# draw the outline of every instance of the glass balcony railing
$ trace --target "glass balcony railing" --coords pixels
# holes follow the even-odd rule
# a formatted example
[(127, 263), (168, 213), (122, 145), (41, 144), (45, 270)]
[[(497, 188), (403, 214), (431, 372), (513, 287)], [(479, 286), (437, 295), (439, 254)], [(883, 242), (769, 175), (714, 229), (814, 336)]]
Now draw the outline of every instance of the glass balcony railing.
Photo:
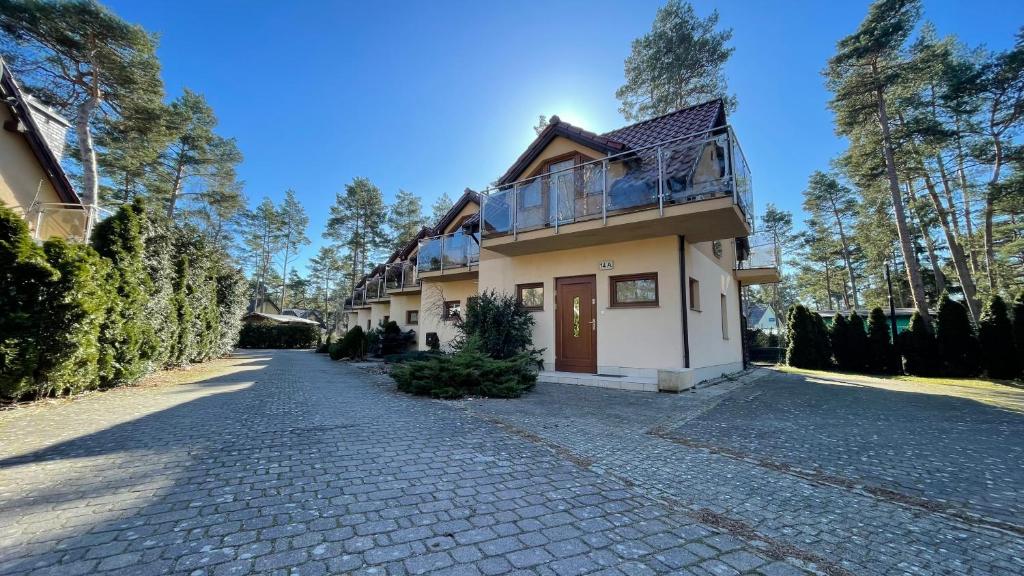
[(741, 148), (731, 128), (721, 128), (717, 134), (703, 134), (670, 141), (527, 179), (486, 191), (481, 210), (483, 237), (498, 236), (594, 219), (603, 219), (610, 215), (642, 210), (662, 209), (666, 206), (729, 196), (740, 208), (749, 225), (753, 223), (753, 204), (750, 172)]
[(746, 256), (738, 259), (736, 263), (736, 269), (780, 268), (781, 264), (781, 248), (774, 234), (765, 232), (751, 234), (746, 240), (747, 247)]
[(416, 272), (415, 263), (410, 261), (394, 262), (386, 266), (385, 271), (385, 291), (399, 290), (419, 286), (420, 282)]
[(479, 260), (479, 233), (467, 234), (461, 230), (453, 233), (426, 239), (420, 241), (417, 259), (419, 272), (445, 271), (450, 269), (466, 267), (477, 264)]

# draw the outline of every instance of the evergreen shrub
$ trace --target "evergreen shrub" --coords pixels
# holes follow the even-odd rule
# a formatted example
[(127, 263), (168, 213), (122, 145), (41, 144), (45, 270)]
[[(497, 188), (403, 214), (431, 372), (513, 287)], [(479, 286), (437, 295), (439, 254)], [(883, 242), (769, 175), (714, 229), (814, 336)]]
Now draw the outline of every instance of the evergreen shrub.
[(850, 372), (861, 372), (866, 369), (868, 352), (868, 343), (867, 330), (863, 318), (853, 310), (849, 318), (846, 345)]
[(924, 322), (924, 318), (916, 310), (911, 317), (908, 329), (901, 333), (899, 337), (900, 343), (900, 352), (904, 359), (904, 369), (907, 374), (919, 376), (933, 376), (939, 374), (941, 366), (937, 345), (934, 335)]
[(786, 364), (794, 367), (811, 369), (818, 368), (820, 364), (818, 360), (819, 346), (815, 341), (816, 323), (808, 311), (802, 304), (796, 304), (790, 308), (787, 319), (787, 325), (790, 331), (789, 342), (786, 353)]
[(1017, 374), (1018, 359), (1013, 336), (1013, 329), (1009, 316), (1006, 304), (1000, 296), (994, 295), (987, 304), (980, 318), (978, 331), (984, 370), (990, 378), (1003, 379), (1013, 379)]
[(244, 348), (285, 349), (311, 349), (316, 347), (319, 337), (319, 327), (311, 324), (277, 324), (260, 322), (243, 324), (240, 332), (238, 346)]
[(867, 340), (868, 340), (866, 364), (867, 370), (872, 373), (883, 374), (895, 372), (895, 350), (890, 335), (889, 321), (880, 307), (876, 307), (869, 313)]
[(956, 377), (966, 377), (976, 375), (979, 369), (980, 352), (979, 345), (965, 306), (953, 300), (945, 292), (940, 299), (937, 317), (936, 338), (940, 358), (944, 365), (944, 375)]
[(434, 354), (424, 360), (414, 360), (396, 365), (391, 372), (400, 390), (412, 394), (447, 399), (461, 398), (468, 395), (501, 398), (512, 398), (519, 397), (535, 385), (537, 376), (536, 361), (529, 352), (522, 352), (506, 359), (495, 359), (483, 352), (480, 342), (473, 337), (464, 342), (458, 351), (451, 355)]

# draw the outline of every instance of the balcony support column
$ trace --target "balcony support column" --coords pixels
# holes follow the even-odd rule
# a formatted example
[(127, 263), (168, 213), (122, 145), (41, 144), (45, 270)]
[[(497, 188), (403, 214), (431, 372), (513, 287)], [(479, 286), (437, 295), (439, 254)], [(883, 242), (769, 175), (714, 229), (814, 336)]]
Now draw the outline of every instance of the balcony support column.
[(607, 199), (608, 189), (607, 176), (609, 165), (607, 160), (602, 161), (602, 224), (607, 226)]
[(658, 179), (658, 191), (659, 213), (660, 217), (664, 215), (664, 171), (662, 155), (662, 147), (658, 146), (657, 151)]

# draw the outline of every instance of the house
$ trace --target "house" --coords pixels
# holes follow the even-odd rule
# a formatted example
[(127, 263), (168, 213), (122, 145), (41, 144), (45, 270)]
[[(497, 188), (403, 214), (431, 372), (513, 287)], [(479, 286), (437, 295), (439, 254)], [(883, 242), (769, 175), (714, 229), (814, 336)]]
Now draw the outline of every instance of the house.
[(251, 324), (278, 324), (301, 325), (311, 325), (319, 327), (320, 323), (314, 320), (297, 317), (292, 315), (276, 314), (260, 312), (248, 312), (243, 317), (243, 322)]
[(82, 240), (86, 237), (91, 207), (83, 205), (61, 165), (69, 122), (23, 91), (9, 68), (0, 58), (0, 122), (3, 128), (0, 132), (0, 204), (12, 209), (26, 219), (31, 233), (38, 241), (54, 237)]
[(769, 305), (761, 304), (753, 304), (748, 307), (746, 316), (747, 320), (747, 328), (750, 330), (760, 330), (767, 333), (777, 333), (780, 329), (777, 316), (773, 307)]
[(542, 380), (642, 390), (677, 390), (743, 368), (741, 286), (779, 281), (778, 249), (773, 241), (755, 236), (750, 172), (721, 100), (714, 100), (599, 135), (554, 118), (499, 179), (494, 187), (480, 194), (469, 189), (414, 250), (379, 267), (362, 280), (353, 299), (352, 310), (389, 306), (389, 315), (397, 310), (387, 277), (388, 267), (414, 265), (420, 295), (416, 318), (419, 348), (434, 334), (443, 346), (451, 342), (466, 301), (485, 289), (514, 294), (535, 316), (534, 346), (544, 350)]
[(323, 319), (318, 311), (312, 309), (294, 308), (286, 308), (281, 310), (281, 314), (287, 316), (293, 316), (313, 321), (320, 325), (324, 324)]
[(246, 313), (266, 313), (270, 314), (281, 315), (282, 311), (278, 305), (270, 299), (266, 297), (260, 298), (251, 298), (248, 303)]

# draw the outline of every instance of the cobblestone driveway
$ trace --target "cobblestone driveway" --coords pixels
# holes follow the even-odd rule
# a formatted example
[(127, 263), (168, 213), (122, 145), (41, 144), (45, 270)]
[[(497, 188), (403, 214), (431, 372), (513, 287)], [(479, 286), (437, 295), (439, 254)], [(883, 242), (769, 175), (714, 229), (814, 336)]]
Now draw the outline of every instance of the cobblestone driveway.
[[(715, 513), (711, 520), (818, 557), (819, 566), (859, 574), (1024, 574), (1024, 518), (1020, 515), (1024, 490), (1024, 416), (967, 400), (933, 395), (910, 394), (818, 383), (796, 376), (763, 371), (745, 383), (729, 383), (676, 396), (636, 393), (561, 385), (543, 385), (519, 402), (476, 400), (461, 403), (467, 410), (531, 435), (630, 483), (649, 495), (663, 494), (693, 511)], [(1006, 389), (1019, 400), (1024, 391)]]
[[(782, 575), (829, 566), (759, 536), (629, 479), (673, 463), (673, 452), (689, 450), (659, 439), (668, 461), (649, 451), (632, 454), (619, 469), (606, 470), (545, 438), (451, 404), (397, 395), (386, 381), (305, 351), (257, 352), (236, 357), (232, 371), (195, 384), (119, 390), (49, 406), (41, 405), (0, 413), (0, 574), (376, 574), (638, 574), (663, 573)], [(681, 487), (704, 474), (704, 483), (687, 487), (704, 490), (719, 470), (686, 467), (667, 473)], [(531, 398), (491, 404), (512, 411), (537, 408), (548, 389)], [(989, 566), (1015, 551), (982, 548)], [(606, 424), (632, 430), (630, 413), (623, 411), (624, 421)], [(584, 405), (565, 407), (585, 420)], [(827, 509), (817, 509), (815, 522), (827, 522)], [(735, 489), (727, 482), (716, 486), (724, 492)], [(629, 397), (662, 400), (655, 394)]]

